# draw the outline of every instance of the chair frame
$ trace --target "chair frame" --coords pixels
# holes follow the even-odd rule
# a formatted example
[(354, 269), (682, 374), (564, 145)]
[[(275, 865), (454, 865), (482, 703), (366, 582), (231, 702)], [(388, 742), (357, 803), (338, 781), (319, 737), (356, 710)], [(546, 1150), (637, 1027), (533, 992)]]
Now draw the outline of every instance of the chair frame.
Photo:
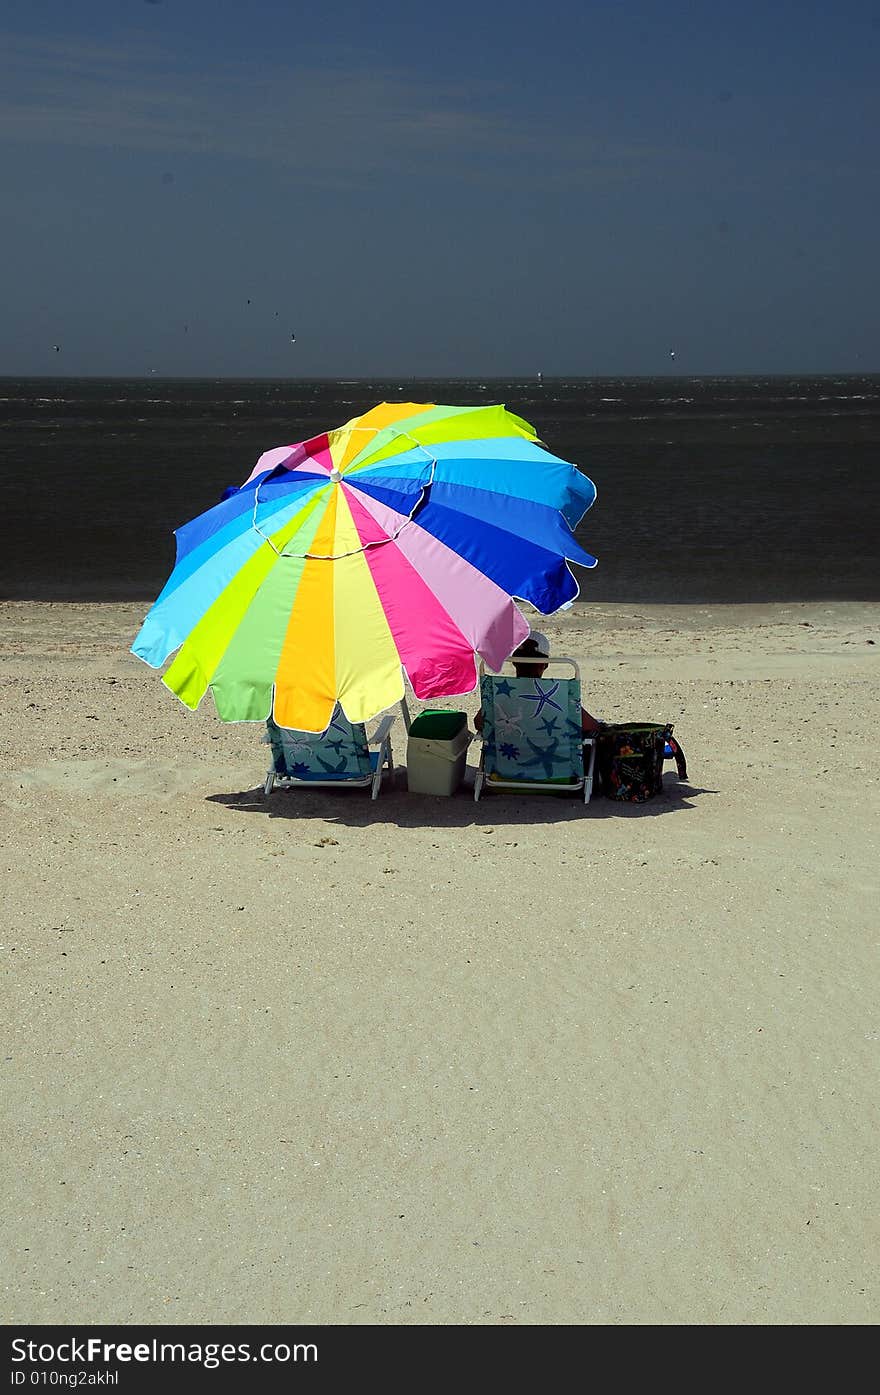
[[(379, 757), (375, 769), (367, 775), (354, 775), (335, 780), (303, 779), (294, 776), (278, 774), (271, 764), (264, 783), (264, 794), (268, 797), (275, 788), (323, 788), (346, 789), (354, 787), (362, 788), (371, 787), (371, 800), (376, 800), (381, 790), (383, 775), (387, 773), (393, 778), (394, 770), (393, 755), (390, 734), (397, 717), (397, 713), (387, 713), (382, 719), (375, 733), (366, 737), (368, 751), (377, 750)], [(408, 732), (410, 723), (408, 707), (404, 699), (401, 704), (405, 726)], [(271, 736), (267, 730), (261, 738), (262, 743), (271, 744)]]
[[(484, 788), (500, 793), (512, 791), (546, 791), (555, 793), (583, 791), (583, 803), (589, 803), (592, 794), (596, 749), (595, 736), (583, 736), (581, 743), (583, 749), (590, 748), (589, 759), (581, 775), (569, 785), (562, 785), (557, 782), (534, 780), (489, 779), (484, 772), (486, 744), (481, 732), (473, 738), (481, 741), (479, 764), (474, 778), (474, 801), (479, 801)], [(532, 660), (517, 658), (516, 665), (523, 666), (529, 664), (549, 666), (559, 664), (571, 665), (573, 672), (571, 676), (580, 681), (580, 669), (576, 660), (567, 656), (554, 656), (550, 658), (540, 657)], [(504, 670), (487, 669), (482, 660), (479, 666), (479, 676), (501, 677)], [(506, 664), (512, 665), (512, 660), (506, 660)]]

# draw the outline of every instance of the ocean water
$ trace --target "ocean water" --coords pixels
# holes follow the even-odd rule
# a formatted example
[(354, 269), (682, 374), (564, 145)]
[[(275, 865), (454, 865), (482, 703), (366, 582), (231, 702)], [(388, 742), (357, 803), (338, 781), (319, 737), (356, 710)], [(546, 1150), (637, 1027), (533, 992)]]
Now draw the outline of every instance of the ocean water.
[(600, 563), (591, 573), (576, 569), (583, 599), (625, 603), (703, 603), (879, 599), (880, 595), (880, 375), (821, 377), (651, 378), (285, 381), (121, 379), (0, 379), (0, 597), (23, 599), (152, 601), (174, 564), (173, 529), (216, 502), (225, 486), (242, 482), (263, 450), (313, 436), (387, 400), (465, 404), (500, 402), (532, 423), (549, 449), (576, 464), (597, 484), (598, 496), (577, 534)]

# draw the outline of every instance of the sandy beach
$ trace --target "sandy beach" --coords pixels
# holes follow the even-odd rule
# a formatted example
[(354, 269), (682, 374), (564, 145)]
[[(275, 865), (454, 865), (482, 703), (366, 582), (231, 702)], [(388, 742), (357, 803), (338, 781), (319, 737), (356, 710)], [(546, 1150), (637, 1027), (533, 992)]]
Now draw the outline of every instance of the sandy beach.
[[(670, 763), (662, 796), (639, 808), (538, 797), (441, 798), (407, 794), (404, 769), (374, 804), (363, 790), (261, 793), (267, 760), (259, 726), (220, 724), (209, 699), (192, 715), (127, 651), (147, 606), (13, 602), (0, 606), (2, 911), (5, 1130), (3, 1321), (7, 1323), (638, 1324), (872, 1324), (878, 1320), (877, 1129), (878, 604), (686, 607), (580, 606), (543, 624), (557, 651), (582, 661), (585, 704), (602, 719), (672, 720), (689, 759), (689, 783), (680, 785)], [(397, 722), (395, 758), (405, 765), (405, 735)]]

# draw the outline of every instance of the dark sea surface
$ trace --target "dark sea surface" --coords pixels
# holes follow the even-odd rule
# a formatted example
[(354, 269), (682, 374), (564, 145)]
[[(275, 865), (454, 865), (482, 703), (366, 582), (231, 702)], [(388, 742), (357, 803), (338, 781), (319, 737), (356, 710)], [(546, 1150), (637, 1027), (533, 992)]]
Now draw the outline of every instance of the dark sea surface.
[(628, 603), (704, 603), (880, 599), (880, 375), (831, 377), (641, 378), (596, 379), (276, 381), (124, 379), (0, 379), (0, 597), (26, 599), (152, 601), (164, 583), (174, 561), (173, 529), (216, 502), (225, 486), (242, 483), (263, 450), (307, 438), (344, 422), (383, 400), (467, 404), (500, 402), (532, 423), (551, 451), (577, 464), (597, 484), (598, 498), (577, 533), (600, 562), (594, 572), (578, 572), (583, 599)]

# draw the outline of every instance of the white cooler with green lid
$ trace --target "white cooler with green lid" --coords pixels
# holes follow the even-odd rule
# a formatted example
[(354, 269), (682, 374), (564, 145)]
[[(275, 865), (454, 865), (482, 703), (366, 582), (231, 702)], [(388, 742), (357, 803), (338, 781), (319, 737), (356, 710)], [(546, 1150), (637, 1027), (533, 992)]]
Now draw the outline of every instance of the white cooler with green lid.
[(425, 710), (411, 724), (408, 739), (407, 764), (408, 789), (412, 792), (440, 795), (451, 795), (460, 787), (464, 776), (467, 748), (470, 740), (465, 712), (442, 710)]

